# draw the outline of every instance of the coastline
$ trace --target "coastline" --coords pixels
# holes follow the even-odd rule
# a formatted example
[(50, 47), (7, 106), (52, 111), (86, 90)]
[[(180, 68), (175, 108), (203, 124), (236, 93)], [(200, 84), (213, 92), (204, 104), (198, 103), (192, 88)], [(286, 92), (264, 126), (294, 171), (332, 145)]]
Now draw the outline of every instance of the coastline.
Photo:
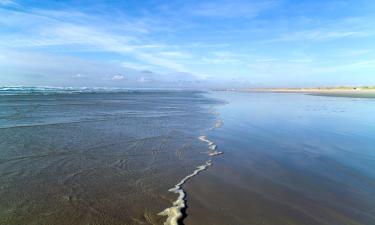
[[(160, 216), (166, 216), (167, 218), (163, 225), (176, 225), (180, 224), (186, 215), (184, 211), (186, 210), (187, 206), (186, 202), (187, 202), (186, 198), (187, 194), (183, 187), (187, 181), (199, 174), (201, 172), (205, 170), (213, 164), (212, 160), (215, 156), (223, 154), (223, 152), (217, 151), (217, 145), (212, 141), (208, 139), (206, 135), (202, 135), (197, 138), (202, 142), (207, 143), (209, 150), (207, 153), (209, 158), (203, 165), (197, 166), (195, 170), (190, 174), (185, 177), (178, 183), (172, 188), (167, 191), (174, 193), (179, 195), (173, 203), (171, 207), (167, 208), (157, 214)], [(207, 130), (211, 131), (218, 128), (222, 126), (223, 122), (220, 118), (215, 123), (213, 127), (212, 127)], [(213, 113), (217, 116), (220, 115), (217, 113)]]
[(375, 98), (375, 88), (368, 88), (354, 87), (352, 88), (347, 87), (343, 88), (260, 88), (238, 89), (218, 89), (214, 91), (244, 92), (255, 93), (297, 93), (315, 95), (319, 96), (336, 97), (342, 97), (365, 98)]
[(262, 92), (280, 92), (291, 93), (289, 92), (296, 93), (375, 93), (375, 89), (354, 88), (266, 88), (264, 89), (248, 89), (251, 91)]
[[(219, 126), (218, 117), (211, 109), (221, 102), (212, 98), (205, 97), (201, 92), (180, 91), (170, 92), (159, 91), (117, 92), (77, 92), (73, 90), (62, 93), (42, 90), (24, 94), (29, 90), (23, 89), (9, 93), (0, 93), (3, 103), (0, 136), (1, 149), (0, 182), (3, 189), (0, 193), (1, 202), (0, 223), (9, 225), (37, 223), (61, 225), (68, 224), (76, 225), (84, 223), (117, 225), (124, 224), (163, 224), (168, 218), (156, 215), (163, 209), (175, 207), (174, 202), (179, 199), (175, 212), (180, 213), (180, 203), (185, 203), (184, 185), (181, 180), (185, 181), (207, 167), (215, 151), (210, 149), (207, 142), (199, 141), (199, 136), (207, 133), (209, 139), (212, 128)], [(168, 191), (172, 186), (176, 191)]]

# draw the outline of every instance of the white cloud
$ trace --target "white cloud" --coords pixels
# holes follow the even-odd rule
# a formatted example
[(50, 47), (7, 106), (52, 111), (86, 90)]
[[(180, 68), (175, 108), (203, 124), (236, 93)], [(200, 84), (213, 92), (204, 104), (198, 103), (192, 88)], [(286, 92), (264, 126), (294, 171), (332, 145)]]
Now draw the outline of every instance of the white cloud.
[(205, 57), (201, 59), (202, 62), (210, 64), (235, 64), (240, 62), (239, 60), (230, 58), (210, 57), (212, 58), (209, 58)]
[(84, 75), (79, 73), (74, 76), (74, 77), (78, 78), (82, 78), (86, 76)]
[[(20, 74), (42, 74), (51, 79), (58, 75), (80, 82), (89, 81), (93, 78), (110, 83), (148, 83), (159, 81), (193, 80), (186, 72), (201, 77), (211, 76), (218, 80), (224, 78), (242, 76), (241, 79), (258, 77), (260, 80), (287, 79), (282, 77), (302, 78), (308, 75), (320, 74), (345, 70), (336, 61), (355, 62), (350, 68), (371, 67), (373, 61), (365, 61), (373, 57), (371, 42), (367, 37), (375, 34), (373, 18), (341, 18), (335, 19), (336, 15), (321, 18), (315, 15), (306, 15), (312, 18), (301, 19), (292, 12), (293, 18), (279, 6), (288, 5), (287, 1), (259, 0), (209, 0), (207, 1), (179, 2), (165, 3), (170, 7), (162, 13), (147, 9), (135, 17), (126, 14), (126, 10), (115, 10), (108, 15), (108, 8), (97, 5), (83, 9), (63, 3), (56, 3), (61, 10), (36, 9), (38, 6), (23, 8), (19, 4), (20, 10), (11, 10), (15, 7), (0, 7), (0, 37), (0, 62), (3, 68), (8, 67)], [(364, 38), (364, 42), (351, 43), (347, 46), (342, 46), (343, 41), (332, 46), (321, 42), (354, 38)], [(2, 54), (1, 49), (10, 49), (20, 54)], [(16, 1), (0, 0), (0, 5), (13, 5)], [(272, 8), (271, 19), (268, 15), (256, 17)], [(113, 82), (125, 78), (114, 74), (126, 74), (126, 82)], [(143, 74), (139, 70), (153, 70), (153, 74)], [(308, 54), (294, 54), (293, 51), (308, 52)], [(44, 52), (63, 57), (49, 57)], [(339, 51), (341, 47), (349, 53)], [(7, 72), (10, 77), (15, 73)], [(339, 54), (344, 56), (338, 60)], [(38, 52), (42, 54), (27, 54)], [(358, 48), (365, 49), (358, 52)], [(85, 73), (84, 79), (71, 79), (82, 78)]]
[(122, 62), (121, 65), (126, 68), (130, 68), (138, 70), (144, 70), (147, 66), (144, 64), (137, 63), (133, 62)]
[(168, 58), (163, 58), (159, 56), (156, 54), (151, 53), (147, 53), (137, 52), (136, 55), (137, 58), (146, 62), (154, 65), (159, 66), (170, 69), (173, 71), (187, 71), (187, 68), (183, 65), (176, 61), (172, 60), (171, 60)]
[[(185, 80), (196, 80), (196, 78), (190, 74), (174, 73), (169, 74), (157, 73), (149, 71), (143, 71), (131, 69), (118, 64), (84, 60), (72, 57), (55, 56), (50, 54), (35, 53), (31, 52), (7, 51), (0, 49), (0, 55), (7, 55), (0, 60), (0, 66), (1, 70), (0, 77), (0, 86), (5, 85), (29, 85), (34, 86), (38, 85), (49, 86), (89, 86), (106, 87), (110, 86), (135, 87), (139, 85), (150, 87), (173, 87), (176, 83), (180, 83)], [(127, 82), (118, 82), (125, 80)], [(115, 74), (109, 76), (108, 74)]]
[(373, 18), (367, 17), (351, 17), (347, 18), (337, 19), (323, 21), (319, 20), (313, 20), (311, 19), (307, 22), (303, 20), (299, 22), (294, 22), (290, 21), (284, 22), (281, 30), (276, 27), (274, 31), (278, 36), (264, 41), (267, 42), (288, 42), (305, 41), (309, 43), (314, 42), (319, 42), (330, 41), (338, 39), (353, 38), (361, 38), (373, 36), (375, 35), (375, 30), (372, 22)]
[(284, 35), (279, 38), (274, 39), (271, 41), (285, 41), (289, 42), (296, 41), (325, 41), (337, 39), (341, 38), (356, 37), (361, 37), (368, 36), (369, 34), (365, 32), (357, 31), (352, 31), (338, 30), (334, 31), (320, 30), (306, 30), (304, 31), (300, 31), (288, 33)]
[(172, 59), (189, 59), (193, 58), (193, 55), (187, 52), (173, 51), (162, 51), (157, 54), (161, 56), (162, 57), (166, 57)]
[[(173, 52), (169, 50), (169, 46), (165, 44), (152, 42), (143, 37), (139, 37), (140, 34), (129, 32), (123, 32), (115, 31), (108, 29), (114, 25), (106, 21), (91, 20), (91, 18), (79, 12), (77, 21), (71, 21), (71, 19), (65, 19), (71, 13), (74, 18), (77, 12), (65, 12), (61, 18), (55, 18), (54, 14), (47, 11), (39, 11), (35, 14), (31, 12), (20, 13), (9, 10), (3, 10), (4, 17), (0, 19), (0, 24), (5, 24), (11, 27), (17, 27), (25, 31), (21, 34), (15, 33), (8, 35), (2, 35), (0, 38), (0, 47), (13, 48), (40, 48), (51, 47), (58, 48), (60, 52), (69, 49), (76, 51), (88, 51), (109, 52), (118, 53), (128, 57), (131, 57), (140, 64), (142, 63), (155, 66), (170, 71), (184, 71), (188, 70), (181, 63), (174, 59), (179, 56), (174, 52), (175, 54), (167, 54)], [(105, 26), (96, 27), (96, 24), (105, 24)]]
[(124, 76), (122, 75), (114, 75), (112, 78), (112, 80), (123, 80), (124, 78)]
[(11, 0), (0, 0), (0, 5), (19, 5), (15, 2), (17, 1)]

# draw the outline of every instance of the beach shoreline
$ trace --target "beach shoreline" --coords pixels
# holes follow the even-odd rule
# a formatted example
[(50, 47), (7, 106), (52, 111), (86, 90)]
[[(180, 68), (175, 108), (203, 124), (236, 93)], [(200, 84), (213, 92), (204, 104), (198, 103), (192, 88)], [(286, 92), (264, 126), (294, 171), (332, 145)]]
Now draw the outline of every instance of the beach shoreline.
[[(373, 118), (366, 112), (372, 111), (373, 106), (366, 99), (332, 98), (305, 95), (301, 93), (291, 94), (240, 92), (213, 92), (217, 98), (224, 99), (228, 104), (217, 108), (225, 125), (211, 133), (210, 137), (225, 153), (222, 157), (218, 157), (210, 168), (195, 179), (188, 182), (185, 187), (189, 194), (187, 214), (185, 225), (205, 224), (225, 225), (230, 224), (260, 224), (275, 225), (288, 223), (296, 225), (339, 224), (373, 224), (373, 189), (368, 187), (373, 185), (372, 163), (373, 157), (371, 139), (368, 132), (374, 128), (370, 125)], [(349, 138), (348, 134), (356, 134)]]
[(241, 92), (256, 93), (292, 93), (307, 94), (323, 96), (342, 97), (348, 97), (371, 98), (375, 98), (375, 88), (352, 87), (339, 88), (331, 87), (333, 88), (327, 87), (329, 88), (260, 88), (238, 89), (216, 89), (215, 91)]

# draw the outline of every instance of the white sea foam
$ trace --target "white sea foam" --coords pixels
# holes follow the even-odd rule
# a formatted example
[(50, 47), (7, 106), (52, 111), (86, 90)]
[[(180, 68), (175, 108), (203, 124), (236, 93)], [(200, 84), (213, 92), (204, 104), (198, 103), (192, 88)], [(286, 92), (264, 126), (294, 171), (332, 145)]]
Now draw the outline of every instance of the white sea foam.
[[(207, 167), (212, 165), (212, 160), (207, 160), (204, 165), (198, 166), (194, 172), (182, 179), (179, 183), (175, 185), (176, 186), (168, 191), (175, 193), (179, 195), (176, 201), (174, 202), (172, 207), (167, 208), (163, 211), (157, 214), (163, 216), (167, 216), (167, 220), (164, 223), (164, 225), (178, 225), (179, 220), (183, 217), (182, 210), (186, 208), (186, 199), (185, 201), (186, 194), (182, 187), (185, 182), (189, 179), (195, 176), (200, 172), (206, 169)], [(214, 142), (209, 140), (206, 135), (198, 136), (199, 141), (206, 142), (209, 148), (208, 155), (211, 156), (216, 156), (224, 153), (216, 150), (218, 146)], [(222, 126), (223, 122), (219, 119), (215, 124), (210, 130), (212, 130)]]
[(216, 144), (213, 144), (209, 146), (210, 150), (216, 150), (217, 146)]
[(214, 144), (215, 143), (211, 141), (206, 137), (208, 136), (202, 135), (198, 137), (198, 139), (204, 142), (207, 142), (209, 146)]
[(205, 165), (198, 166), (196, 170), (191, 174), (182, 179), (179, 183), (175, 185), (176, 186), (168, 191), (175, 193), (179, 195), (176, 201), (174, 202), (172, 207), (166, 209), (158, 214), (159, 215), (168, 217), (166, 221), (165, 220), (164, 225), (178, 225), (178, 221), (183, 217), (182, 209), (186, 208), (186, 202), (185, 198), (186, 194), (182, 188), (182, 185), (189, 179), (195, 176), (200, 172), (206, 169), (207, 167), (212, 165), (211, 159), (204, 164)]
[(40, 86), (35, 87), (19, 86), (0, 86), (0, 96), (7, 95), (31, 94), (44, 95), (53, 94), (57, 94), (92, 93), (128, 93), (140, 91), (144, 92), (151, 91), (151, 92), (156, 91), (179, 91), (182, 89), (172, 88), (164, 89), (156, 88), (120, 88), (98, 87), (62, 87)]
[(224, 153), (216, 150), (217, 149), (217, 145), (213, 142), (208, 139), (205, 135), (201, 135), (203, 136), (199, 136), (199, 140), (200, 140), (207, 143), (209, 147), (210, 151), (208, 153), (209, 156), (214, 156), (219, 155)]
[(222, 126), (223, 125), (223, 121), (220, 119), (218, 119), (214, 125), (214, 126), (209, 129), (212, 130), (213, 130)]
[(219, 151), (213, 151), (215, 152), (210, 152), (209, 155), (212, 156), (216, 156), (224, 153)]

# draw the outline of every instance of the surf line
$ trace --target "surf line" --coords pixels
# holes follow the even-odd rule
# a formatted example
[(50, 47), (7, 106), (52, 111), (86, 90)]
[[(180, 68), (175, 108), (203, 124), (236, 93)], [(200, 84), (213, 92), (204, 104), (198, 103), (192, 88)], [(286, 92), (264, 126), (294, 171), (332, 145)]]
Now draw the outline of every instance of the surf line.
[(218, 155), (223, 154), (223, 152), (217, 151), (217, 145), (213, 142), (208, 139), (207, 138), (205, 135), (201, 135), (203, 136), (199, 136), (199, 140), (203, 141), (201, 142), (206, 142), (208, 144), (209, 148), (209, 150), (208, 155), (210, 156), (214, 156)]
[(178, 225), (180, 220), (183, 216), (182, 210), (187, 207), (186, 206), (186, 202), (185, 198), (186, 196), (186, 192), (182, 189), (182, 185), (189, 179), (195, 176), (200, 172), (206, 169), (207, 167), (212, 165), (212, 160), (207, 160), (204, 165), (198, 166), (195, 171), (191, 174), (182, 179), (179, 183), (175, 185), (176, 186), (168, 191), (175, 193), (179, 195), (176, 201), (174, 202), (172, 207), (166, 209), (158, 214), (159, 215), (163, 216), (167, 216), (167, 220), (164, 223), (164, 225)]
[[(206, 160), (205, 164), (199, 166), (189, 175), (184, 178), (177, 184), (172, 188), (168, 191), (178, 194), (177, 200), (173, 202), (173, 206), (165, 209), (157, 215), (163, 216), (167, 216), (167, 218), (163, 225), (179, 225), (180, 220), (183, 218), (183, 211), (186, 207), (186, 193), (182, 187), (189, 179), (195, 176), (213, 164), (211, 159), (207, 161)], [(217, 151), (217, 145), (213, 142), (208, 139), (205, 135), (203, 135), (198, 137), (199, 140), (208, 144), (209, 150), (208, 154), (210, 157), (222, 154), (224, 153)], [(218, 120), (213, 127), (208, 130), (212, 130), (219, 127), (223, 124), (222, 120)]]

